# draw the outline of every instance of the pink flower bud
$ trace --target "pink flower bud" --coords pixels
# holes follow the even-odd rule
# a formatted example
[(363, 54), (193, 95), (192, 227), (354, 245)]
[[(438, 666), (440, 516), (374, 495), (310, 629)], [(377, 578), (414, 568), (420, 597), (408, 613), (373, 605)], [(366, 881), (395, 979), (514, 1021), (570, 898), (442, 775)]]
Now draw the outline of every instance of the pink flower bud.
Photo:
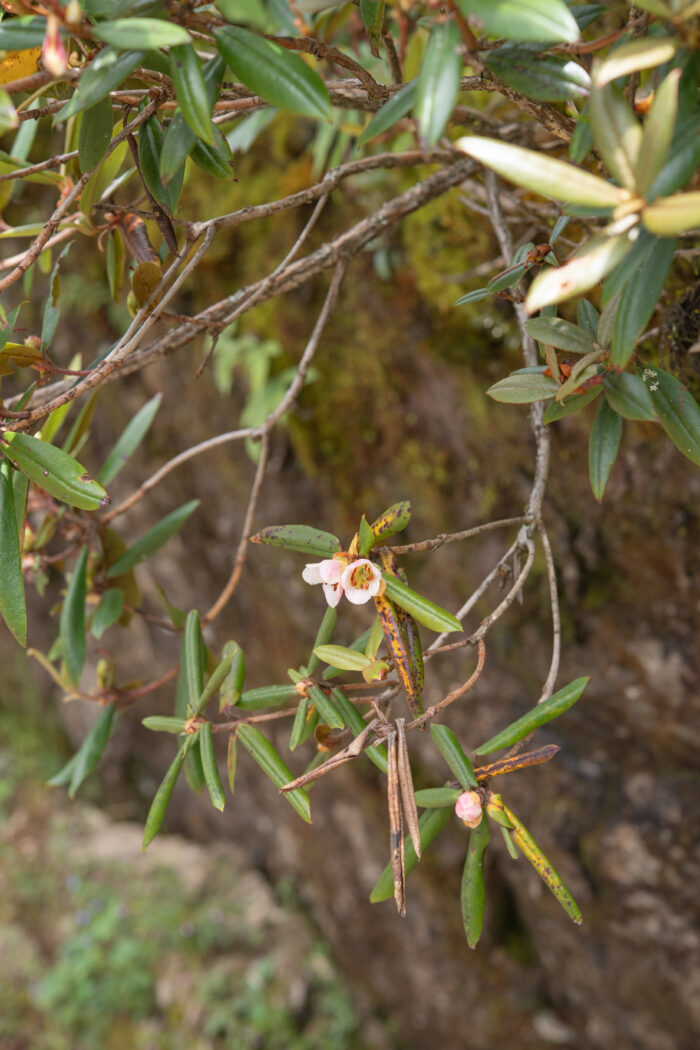
[(455, 811), (460, 820), (468, 827), (472, 829), (478, 827), (481, 822), (483, 814), (481, 797), (478, 792), (471, 790), (460, 795), (455, 804)]
[(59, 32), (59, 21), (56, 16), (50, 14), (47, 19), (47, 26), (42, 48), (42, 57), (45, 68), (55, 77), (63, 76), (67, 68), (67, 58), (65, 48)]

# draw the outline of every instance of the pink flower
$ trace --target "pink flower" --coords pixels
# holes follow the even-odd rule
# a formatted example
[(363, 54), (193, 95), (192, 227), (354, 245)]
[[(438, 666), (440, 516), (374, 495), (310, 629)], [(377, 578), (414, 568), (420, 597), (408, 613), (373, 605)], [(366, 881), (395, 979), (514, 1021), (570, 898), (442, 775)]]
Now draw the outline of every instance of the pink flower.
[(335, 558), (324, 560), (318, 563), (310, 563), (306, 565), (302, 573), (304, 581), (310, 584), (322, 584), (324, 593), (329, 606), (336, 607), (343, 593), (343, 586), (341, 582), (341, 578), (348, 563), (346, 559)]
[(478, 792), (471, 790), (460, 795), (455, 804), (455, 812), (459, 819), (469, 828), (476, 828), (481, 822), (483, 814), (481, 797)]
[(368, 559), (358, 559), (349, 564), (344, 570), (341, 577), (341, 585), (349, 601), (354, 604), (364, 604), (379, 593), (382, 583), (382, 577), (381, 570)]
[(45, 68), (55, 77), (61, 77), (67, 70), (67, 58), (65, 48), (59, 32), (59, 21), (56, 15), (48, 14), (46, 31), (42, 47), (42, 57)]

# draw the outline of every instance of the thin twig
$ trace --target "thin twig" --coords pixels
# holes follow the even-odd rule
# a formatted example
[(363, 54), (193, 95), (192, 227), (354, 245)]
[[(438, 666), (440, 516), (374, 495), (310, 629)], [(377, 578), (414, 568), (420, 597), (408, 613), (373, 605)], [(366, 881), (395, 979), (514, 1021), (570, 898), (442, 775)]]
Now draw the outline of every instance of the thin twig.
[(560, 660), (561, 636), (561, 627), (560, 612), (557, 589), (556, 571), (549, 538), (546, 530), (540, 519), (537, 525), (537, 530), (541, 539), (546, 562), (552, 617), (553, 640), (551, 661), (549, 671), (542, 689), (542, 693), (538, 703), (542, 702), (551, 696), (558, 673)]
[(489, 522), (455, 533), (448, 534), (444, 533), (433, 539), (425, 540), (410, 544), (391, 547), (392, 552), (396, 555), (436, 550), (445, 544), (461, 541), (476, 536), (485, 532), (514, 525), (521, 525), (531, 520), (524, 516), (518, 516)]
[(430, 707), (419, 717), (406, 725), (406, 732), (420, 727), (433, 718), (441, 711), (463, 696), (472, 688), (483, 672), (486, 652), (483, 636), (478, 641), (478, 655), (477, 666), (469, 679), (458, 688), (451, 692), (440, 701)]

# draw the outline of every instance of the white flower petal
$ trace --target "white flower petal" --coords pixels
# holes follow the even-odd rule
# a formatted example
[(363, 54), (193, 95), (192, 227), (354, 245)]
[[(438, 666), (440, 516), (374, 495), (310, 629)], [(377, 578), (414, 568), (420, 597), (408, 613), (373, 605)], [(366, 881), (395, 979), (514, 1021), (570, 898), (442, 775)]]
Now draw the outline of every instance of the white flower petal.
[(308, 563), (302, 572), (302, 579), (309, 584), (319, 584), (323, 582), (321, 574), (321, 565), (324, 563)]
[(328, 559), (319, 563), (319, 568), (321, 580), (324, 584), (336, 584), (340, 582), (346, 563), (338, 559)]
[(338, 604), (343, 593), (343, 589), (340, 583), (334, 584), (327, 584), (323, 583), (323, 591), (329, 606), (335, 608)]
[(358, 559), (346, 567), (341, 576), (341, 582), (349, 601), (355, 604), (364, 604), (373, 598), (379, 591), (382, 581), (381, 570), (368, 559)]

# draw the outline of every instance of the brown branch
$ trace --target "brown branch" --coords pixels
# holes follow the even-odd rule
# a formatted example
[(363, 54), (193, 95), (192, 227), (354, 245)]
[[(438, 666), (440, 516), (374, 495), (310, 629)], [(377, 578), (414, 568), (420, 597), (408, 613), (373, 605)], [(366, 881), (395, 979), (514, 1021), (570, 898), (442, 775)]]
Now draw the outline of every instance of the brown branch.
[(432, 719), (441, 711), (463, 696), (475, 685), (484, 670), (486, 650), (482, 635), (478, 640), (478, 655), (477, 666), (468, 680), (458, 688), (450, 693), (440, 701), (430, 707), (419, 717), (406, 725), (406, 731), (419, 728)]

